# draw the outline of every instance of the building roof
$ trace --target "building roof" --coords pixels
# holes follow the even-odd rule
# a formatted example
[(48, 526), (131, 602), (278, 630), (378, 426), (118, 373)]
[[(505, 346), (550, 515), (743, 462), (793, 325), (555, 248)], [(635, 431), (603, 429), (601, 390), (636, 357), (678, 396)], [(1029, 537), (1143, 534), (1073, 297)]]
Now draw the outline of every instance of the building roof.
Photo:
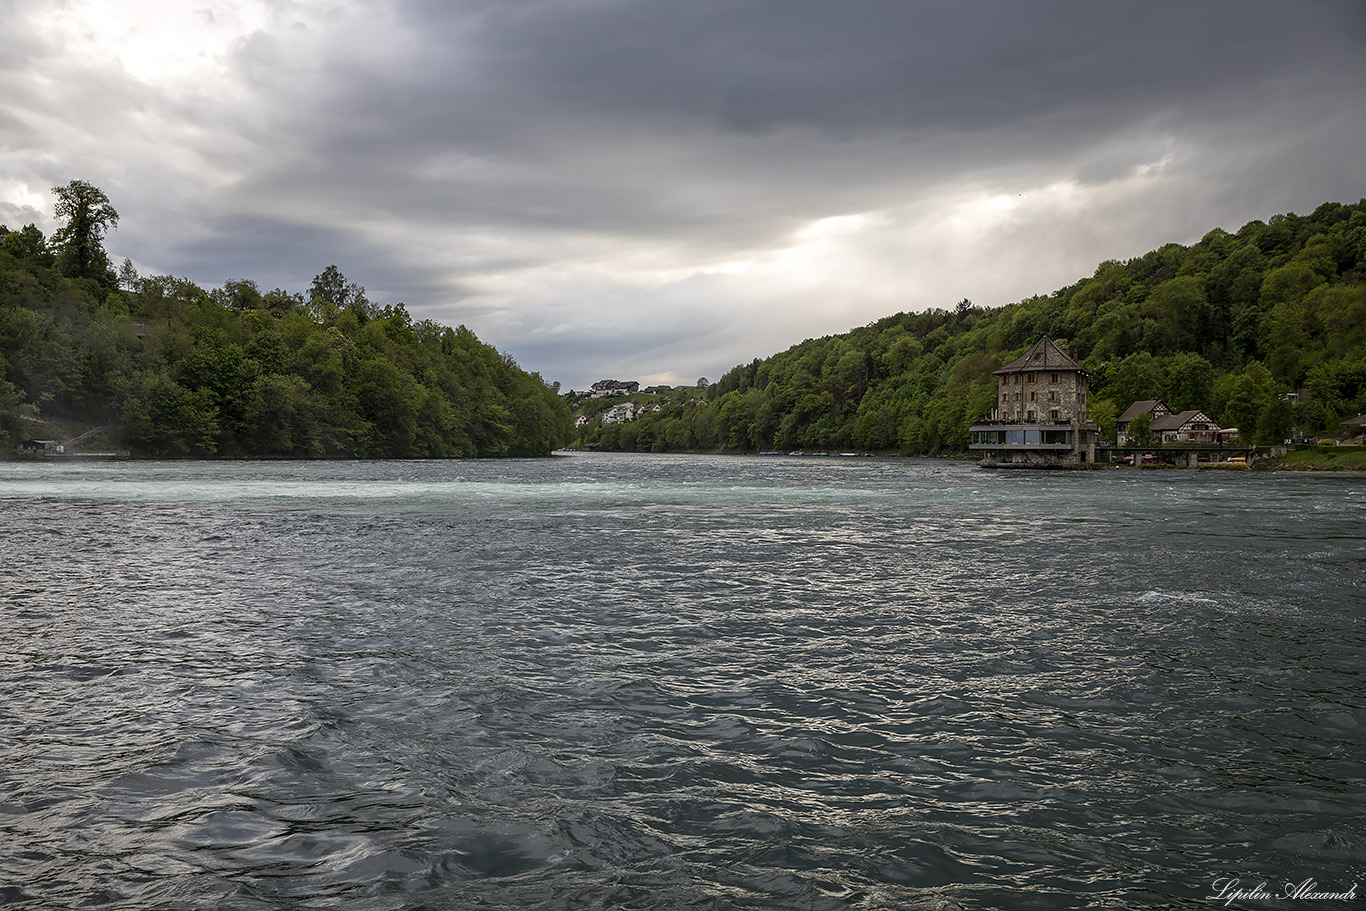
[(1002, 374), (1026, 371), (1073, 371), (1086, 373), (1085, 369), (1076, 361), (1063, 352), (1046, 334), (1020, 357), (994, 372), (996, 374)]
[(1168, 414), (1154, 417), (1150, 427), (1154, 431), (1175, 431), (1194, 421), (1198, 420), (1211, 425), (1211, 429), (1216, 430), (1220, 429), (1217, 424), (1199, 409), (1184, 411), (1178, 414)]
[(1340, 426), (1354, 427), (1362, 427), (1366, 426), (1366, 413), (1355, 417), (1344, 420), (1340, 422)]
[(1140, 413), (1147, 412), (1153, 414), (1154, 418), (1164, 414), (1170, 414), (1171, 410), (1164, 401), (1157, 399), (1134, 401), (1117, 419), (1118, 422), (1126, 423), (1136, 418)]

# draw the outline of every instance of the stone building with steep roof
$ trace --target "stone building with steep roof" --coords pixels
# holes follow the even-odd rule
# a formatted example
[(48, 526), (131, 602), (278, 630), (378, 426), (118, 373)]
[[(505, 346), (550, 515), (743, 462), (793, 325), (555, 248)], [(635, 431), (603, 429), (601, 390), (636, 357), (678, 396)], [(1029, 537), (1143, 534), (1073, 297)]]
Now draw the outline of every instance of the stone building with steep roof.
[(998, 380), (997, 403), (988, 417), (970, 426), (970, 449), (982, 452), (981, 465), (988, 467), (1070, 467), (1094, 463), (1098, 429), (1086, 419), (1088, 372), (1045, 335), (1021, 356), (994, 372)]

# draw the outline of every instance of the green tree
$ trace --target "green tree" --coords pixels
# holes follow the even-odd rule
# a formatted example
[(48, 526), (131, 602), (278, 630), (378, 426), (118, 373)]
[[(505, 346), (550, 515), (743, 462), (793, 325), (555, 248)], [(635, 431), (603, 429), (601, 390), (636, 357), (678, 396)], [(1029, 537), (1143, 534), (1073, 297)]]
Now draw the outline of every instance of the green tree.
[(36, 265), (52, 266), (54, 259), (47, 241), (41, 231), (31, 223), (20, 230), (6, 232), (0, 242), (0, 249), (17, 258), (28, 260)]
[(1269, 371), (1260, 362), (1252, 361), (1243, 370), (1227, 374), (1215, 383), (1212, 396), (1216, 419), (1225, 427), (1237, 427), (1243, 440), (1258, 440), (1258, 423), (1270, 403), (1277, 398), (1275, 383)]
[(120, 287), (126, 290), (131, 291), (135, 290), (140, 279), (138, 271), (130, 259), (125, 257), (118, 271), (118, 279)]
[(1119, 412), (1115, 404), (1107, 399), (1100, 399), (1088, 408), (1088, 419), (1097, 425), (1101, 440), (1116, 440), (1116, 423)]
[(152, 455), (176, 457), (213, 455), (217, 450), (218, 415), (209, 390), (191, 391), (160, 372), (145, 371), (125, 404), (122, 418), (125, 436), (134, 445)]
[(73, 278), (88, 278), (102, 285), (116, 284), (103, 245), (103, 239), (107, 232), (118, 225), (119, 215), (103, 192), (86, 181), (73, 180), (63, 187), (55, 187), (52, 191), (56, 196), (55, 214), (60, 219), (66, 219), (66, 224), (53, 235), (53, 246), (58, 250), (58, 264), (63, 274)]
[(1150, 411), (1144, 411), (1133, 418), (1128, 424), (1126, 434), (1127, 445), (1146, 446), (1153, 442), (1153, 434), (1151, 429), (1152, 415)]
[(1155, 319), (1161, 328), (1160, 335), (1164, 348), (1170, 352), (1197, 347), (1210, 318), (1209, 310), (1201, 279), (1194, 276), (1180, 276), (1157, 286), (1149, 295), (1143, 306), (1144, 314)]
[(267, 374), (256, 379), (247, 397), (245, 410), (250, 434), (249, 442), (254, 452), (266, 455), (323, 456), (324, 450), (317, 431), (316, 408), (307, 383), (299, 377), (276, 374)]
[(347, 280), (336, 265), (330, 265), (314, 278), (309, 291), (310, 305), (321, 321), (330, 322), (345, 310), (353, 311), (362, 323), (369, 317), (375, 315), (376, 310), (367, 297), (363, 286)]
[(1184, 352), (1176, 354), (1165, 360), (1166, 385), (1166, 402), (1177, 413), (1185, 410), (1208, 407), (1214, 372), (1213, 366), (1199, 354)]
[(1141, 351), (1130, 355), (1108, 372), (1106, 394), (1121, 409), (1136, 401), (1163, 397), (1165, 390), (1165, 376), (1160, 364), (1149, 351)]
[(215, 300), (222, 306), (230, 309), (241, 310), (253, 310), (263, 307), (263, 297), (256, 282), (249, 279), (239, 279), (225, 282), (222, 288), (214, 296)]
[(1316, 432), (1336, 433), (1344, 405), (1341, 382), (1335, 369), (1321, 365), (1311, 370), (1306, 379), (1305, 387), (1309, 397), (1306, 409), (1309, 429)]
[(1293, 432), (1293, 409), (1289, 402), (1278, 398), (1273, 398), (1267, 402), (1258, 418), (1255, 442), (1266, 445), (1276, 444), (1291, 436)]

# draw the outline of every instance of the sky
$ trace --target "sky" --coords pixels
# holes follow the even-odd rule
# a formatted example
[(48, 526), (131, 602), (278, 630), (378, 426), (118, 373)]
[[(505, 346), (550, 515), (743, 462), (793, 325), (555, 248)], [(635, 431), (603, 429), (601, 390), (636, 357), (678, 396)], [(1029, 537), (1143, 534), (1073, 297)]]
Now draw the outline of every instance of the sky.
[(105, 244), (115, 266), (127, 256), (142, 273), (184, 276), (207, 288), (236, 278), (300, 293), (331, 263), (379, 304), (404, 303), (414, 318), (464, 326), (548, 381), (579, 390), (602, 378), (684, 385), (816, 337), (844, 332), (898, 312), (973, 303), (991, 308), (1056, 290), (1091, 274), (1101, 261), (1137, 257), (1168, 242), (1192, 243), (1211, 230), (1366, 197), (1366, 4), (1358, 0), (1139, 0), (390, 0), (0, 0), (0, 224), (56, 229), (51, 188), (81, 178), (104, 190), (122, 217)]

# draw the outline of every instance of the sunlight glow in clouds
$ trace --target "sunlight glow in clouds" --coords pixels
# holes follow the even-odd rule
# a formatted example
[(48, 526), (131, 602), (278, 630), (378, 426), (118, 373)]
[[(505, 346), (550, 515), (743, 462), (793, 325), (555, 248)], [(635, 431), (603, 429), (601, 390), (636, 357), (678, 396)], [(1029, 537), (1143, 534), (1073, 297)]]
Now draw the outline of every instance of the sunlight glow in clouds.
[(132, 78), (166, 91), (176, 91), (206, 79), (222, 80), (229, 75), (224, 58), (232, 43), (268, 23), (261, 3), (221, 3), (211, 9), (175, 0), (144, 0), (133, 5), (105, 0), (78, 0), (47, 10), (37, 18), (48, 38), (72, 54), (114, 59)]

